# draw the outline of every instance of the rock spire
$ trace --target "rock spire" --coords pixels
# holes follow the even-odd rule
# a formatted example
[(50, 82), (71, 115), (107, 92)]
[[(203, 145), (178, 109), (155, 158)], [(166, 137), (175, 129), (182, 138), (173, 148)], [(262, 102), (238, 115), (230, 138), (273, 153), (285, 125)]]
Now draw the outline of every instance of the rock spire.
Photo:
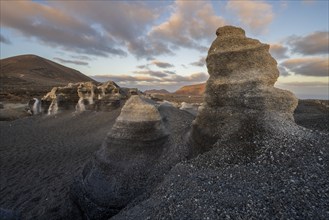
[(195, 146), (207, 145), (210, 146), (217, 141), (225, 141), (242, 139), (248, 140), (258, 132), (264, 131), (281, 120), (293, 122), (293, 112), (297, 105), (297, 99), (291, 92), (275, 88), (274, 85), (279, 75), (276, 60), (269, 54), (269, 45), (261, 43), (257, 40), (246, 37), (243, 29), (231, 26), (225, 26), (217, 29), (216, 33), (217, 37), (210, 47), (206, 61), (208, 70), (210, 76), (207, 82), (203, 106), (201, 107), (193, 125), (191, 133), (191, 139)]

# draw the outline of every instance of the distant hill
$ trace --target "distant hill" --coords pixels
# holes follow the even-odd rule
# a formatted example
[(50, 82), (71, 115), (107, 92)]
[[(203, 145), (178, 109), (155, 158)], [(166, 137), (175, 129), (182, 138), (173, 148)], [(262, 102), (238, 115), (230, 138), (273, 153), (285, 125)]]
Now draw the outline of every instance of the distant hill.
[(57, 63), (41, 57), (34, 55), (21, 55), (0, 60), (0, 65), (1, 69), (0, 73), (1, 91), (1, 98), (3, 98), (3, 94), (14, 94), (18, 96), (24, 93), (30, 94), (32, 95), (41, 93), (41, 92), (50, 90), (52, 87), (57, 86), (66, 85), (71, 82), (95, 81), (87, 76), (76, 70), (69, 68)]
[(144, 93), (149, 94), (155, 93), (160, 94), (169, 94), (170, 92), (164, 89), (156, 90), (158, 89), (152, 89), (150, 90), (145, 90)]
[(197, 96), (204, 95), (202, 94), (206, 91), (205, 90), (206, 83), (201, 83), (203, 84), (200, 84), (184, 86), (179, 89), (175, 92), (175, 94), (184, 95), (199, 95)]

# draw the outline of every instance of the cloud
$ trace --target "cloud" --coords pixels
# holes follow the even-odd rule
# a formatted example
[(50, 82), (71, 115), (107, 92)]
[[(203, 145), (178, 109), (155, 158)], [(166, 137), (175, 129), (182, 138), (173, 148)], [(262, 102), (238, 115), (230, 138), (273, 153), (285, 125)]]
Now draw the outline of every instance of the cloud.
[(67, 60), (60, 58), (55, 57), (55, 58), (52, 59), (59, 61), (61, 63), (65, 64), (69, 64), (82, 65), (86, 66), (89, 64), (86, 62), (74, 60)]
[(289, 70), (289, 72), (293, 72), (297, 75), (311, 76), (320, 77), (324, 77), (328, 76), (329, 68), (328, 69), (329, 63), (328, 58), (326, 57), (308, 57), (310, 58), (305, 57), (307, 58), (297, 58), (289, 59), (279, 64)]
[(155, 55), (164, 54), (172, 54), (165, 44), (147, 39), (146, 36), (149, 28), (160, 14), (161, 10), (143, 2), (131, 1), (127, 2), (121, 1), (85, 1), (81, 2), (75, 1), (54, 1), (53, 4), (66, 12), (66, 13), (73, 14), (90, 25), (95, 24), (97, 30), (114, 41), (114, 45), (119, 45), (127, 50), (138, 58), (149, 58)]
[[(119, 83), (125, 82), (153, 82), (165, 84), (179, 84), (188, 82), (192, 83), (197, 82), (203, 82), (207, 80), (209, 76), (205, 73), (201, 72), (197, 73), (194, 73), (190, 75), (186, 76), (178, 75), (177, 74), (167, 75), (164, 77), (159, 77), (154, 74), (149, 73), (151, 74), (145, 73), (149, 75), (150, 76), (146, 76), (134, 75), (136, 76), (128, 75), (117, 75), (113, 74), (103, 75), (97, 75), (91, 77), (103, 81), (104, 81), (104, 79), (108, 80), (112, 80)], [(136, 73), (139, 74), (143, 74), (141, 73)]]
[(5, 44), (11, 44), (11, 41), (3, 36), (3, 35), (0, 34), (0, 42), (1, 42)]
[(162, 72), (169, 74), (176, 74), (176, 72), (174, 71), (165, 70)]
[(175, 66), (169, 63), (163, 62), (156, 60), (154, 60), (150, 63), (154, 65), (155, 65), (160, 68), (168, 68), (173, 67)]
[(311, 55), (328, 54), (329, 52), (329, 43), (328, 45), (329, 39), (329, 32), (321, 31), (317, 31), (305, 36), (292, 36), (287, 39), (287, 44), (291, 47), (291, 51), (295, 53), (306, 55)]
[(164, 72), (160, 71), (144, 70), (140, 71), (135, 71), (132, 73), (146, 75), (157, 77), (160, 78), (168, 76), (168, 74)]
[(146, 65), (140, 65), (136, 66), (136, 68), (141, 69), (149, 68), (148, 67), (147, 63)]
[(190, 48), (197, 49), (203, 52), (204, 46), (199, 42), (203, 40), (209, 43), (215, 36), (215, 31), (219, 26), (223, 26), (225, 23), (224, 19), (216, 15), (212, 6), (210, 2), (198, 1), (175, 1), (173, 8), (173, 12), (169, 18), (165, 21), (157, 26), (153, 26), (149, 34), (150, 39), (163, 42), (163, 43), (167, 44), (173, 48)]
[(272, 10), (272, 6), (269, 4), (262, 1), (257, 1), (247, 0), (241, 1), (233, 0), (229, 0), (226, 6), (226, 9), (230, 10), (236, 13), (241, 23), (247, 27), (249, 29), (255, 34), (259, 34), (265, 32), (268, 26), (272, 21), (274, 17), (274, 14)]
[(190, 65), (202, 67), (206, 65), (206, 62), (205, 57), (199, 57), (201, 58), (197, 61), (190, 63)]
[(72, 55), (71, 57), (75, 59), (83, 60), (90, 61), (92, 60), (90, 57), (82, 55)]
[(288, 48), (289, 47), (286, 47), (281, 44), (272, 44), (270, 45), (270, 49), (269, 51), (274, 58), (277, 59), (283, 59), (289, 57), (287, 56)]
[(280, 73), (280, 76), (284, 76), (282, 77), (289, 76), (290, 75), (286, 67), (279, 65), (278, 64), (278, 69)]
[(114, 40), (107, 35), (103, 35), (89, 24), (77, 19), (68, 13), (65, 13), (57, 8), (46, 5), (40, 4), (30, 1), (1, 1), (1, 26), (18, 31), (28, 37), (33, 37), (45, 44), (55, 47), (59, 47), (65, 50), (101, 56), (116, 55), (125, 56), (126, 52), (119, 48), (112, 46), (116, 45)]

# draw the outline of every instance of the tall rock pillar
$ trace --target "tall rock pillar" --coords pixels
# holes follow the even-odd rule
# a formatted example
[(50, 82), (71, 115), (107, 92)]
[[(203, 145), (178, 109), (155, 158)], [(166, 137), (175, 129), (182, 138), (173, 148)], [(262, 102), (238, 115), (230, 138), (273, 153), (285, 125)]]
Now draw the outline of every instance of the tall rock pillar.
[(274, 84), (279, 76), (279, 72), (277, 68), (277, 63), (273, 57), (269, 54), (269, 45), (261, 43), (257, 40), (246, 37), (243, 29), (231, 26), (225, 26), (217, 29), (216, 33), (217, 37), (210, 47), (206, 61), (208, 70), (210, 77), (207, 82), (203, 106), (201, 107), (197, 116), (193, 123), (190, 139), (195, 151), (202, 151), (209, 146), (218, 141), (249, 140), (257, 133), (262, 132), (269, 132), (273, 123), (279, 126), (280, 121), (293, 122), (293, 112), (297, 105), (297, 99), (291, 92), (275, 88)]

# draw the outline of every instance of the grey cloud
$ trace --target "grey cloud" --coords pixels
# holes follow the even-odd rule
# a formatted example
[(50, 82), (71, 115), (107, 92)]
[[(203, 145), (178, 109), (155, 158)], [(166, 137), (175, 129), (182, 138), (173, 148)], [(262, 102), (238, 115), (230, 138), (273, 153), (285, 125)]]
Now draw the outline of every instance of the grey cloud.
[(199, 57), (201, 58), (197, 61), (190, 63), (190, 65), (202, 67), (206, 65), (205, 57)]
[(283, 59), (288, 57), (287, 55), (288, 49), (289, 48), (281, 44), (272, 44), (270, 45), (270, 49), (269, 51), (274, 58), (277, 59)]
[(92, 59), (90, 57), (82, 55), (71, 55), (72, 58), (82, 60), (91, 61)]
[(148, 67), (148, 65), (139, 65), (137, 66), (136, 67), (136, 68), (141, 69), (149, 68)]
[(55, 57), (55, 58), (52, 59), (59, 61), (61, 63), (65, 64), (69, 64), (82, 65), (86, 66), (89, 64), (86, 62), (74, 60), (68, 60), (60, 58)]
[(3, 35), (0, 34), (0, 42), (7, 44), (11, 44), (11, 41), (3, 36)]
[(144, 70), (143, 70), (141, 71), (135, 71), (132, 73), (139, 74), (140, 74), (152, 76), (159, 77), (159, 78), (168, 76), (168, 74), (161, 71)]
[(283, 77), (288, 76), (290, 75), (286, 67), (279, 65), (278, 64), (278, 69), (280, 73), (280, 76), (285, 76)]
[(172, 53), (167, 46), (157, 41), (155, 42), (144, 37), (147, 35), (148, 27), (151, 26), (158, 15), (159, 10), (143, 2), (132, 1), (128, 2), (120, 1), (84, 1), (83, 3), (74, 1), (60, 1), (52, 3), (69, 13), (73, 13), (82, 20), (84, 20), (89, 23), (96, 23), (103, 32), (114, 40), (116, 44), (121, 45), (138, 58), (145, 58), (150, 59), (155, 55)]
[[(30, 1), (1, 1), (1, 27), (17, 31), (29, 38), (35, 39), (46, 45), (81, 54), (86, 54), (107, 57), (112, 55), (121, 56), (126, 56), (128, 51), (138, 59), (143, 58), (150, 60), (159, 55), (173, 55), (176, 48), (190, 48), (205, 51), (206, 47), (202, 43), (208, 43), (215, 37), (214, 30), (225, 23), (223, 18), (217, 16), (210, 2), (192, 1), (178, 1), (172, 4), (152, 4), (148, 2), (125, 1), (50, 1), (46, 4)], [(155, 25), (156, 18), (170, 12), (169, 18), (159, 25)]]
[(318, 57), (314, 58), (313, 57), (309, 58), (300, 58), (290, 59), (285, 61), (281, 63), (281, 67), (282, 66), (286, 68), (290, 71), (293, 72), (298, 75), (321, 77), (323, 77), (328, 76), (329, 72), (329, 63), (328, 58)]
[(165, 70), (162, 72), (169, 74), (176, 74), (176, 72), (174, 71)]
[[(80, 53), (91, 54), (99, 56), (117, 55), (125, 57), (126, 53), (123, 49), (112, 47), (115, 45), (115, 41), (110, 36), (104, 35), (87, 23), (77, 19), (70, 14), (66, 14), (57, 8), (43, 5), (34, 2), (24, 1), (6, 1), (1, 3), (1, 11), (2, 17), (1, 22), (1, 26), (13, 29), (20, 32), (28, 37), (34, 37), (45, 44), (55, 47), (59, 47), (68, 51), (74, 51)], [(20, 10), (18, 14), (16, 11)]]
[(175, 66), (169, 63), (163, 62), (156, 60), (154, 60), (150, 63), (154, 65), (155, 65), (160, 68), (168, 68), (173, 67)]
[(322, 31), (318, 31), (305, 36), (292, 36), (288, 37), (286, 41), (289, 46), (291, 47), (291, 51), (295, 53), (306, 55), (311, 55), (328, 54), (329, 52), (329, 32)]

